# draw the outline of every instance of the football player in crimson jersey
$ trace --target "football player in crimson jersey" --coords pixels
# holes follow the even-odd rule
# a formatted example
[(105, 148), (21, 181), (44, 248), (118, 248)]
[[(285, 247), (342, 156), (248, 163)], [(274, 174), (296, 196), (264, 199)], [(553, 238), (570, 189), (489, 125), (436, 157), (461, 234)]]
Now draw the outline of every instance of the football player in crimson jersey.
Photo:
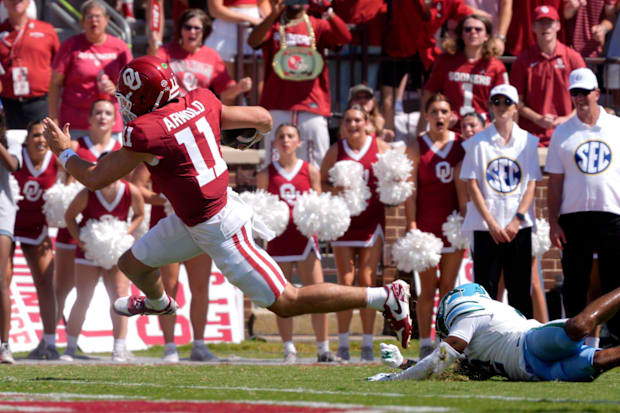
[(119, 77), (116, 94), (126, 125), (123, 134), (123, 148), (111, 153), (96, 164), (82, 160), (70, 147), (69, 124), (62, 129), (49, 118), (44, 120), (46, 138), (67, 171), (91, 190), (96, 190), (126, 175), (142, 162), (146, 163), (154, 181), (170, 201), (175, 213), (161, 221), (119, 259), (119, 267), (146, 296), (121, 298), (113, 305), (116, 312), (128, 316), (142, 314), (173, 314), (176, 310), (177, 304), (165, 294), (158, 268), (169, 263), (183, 261), (204, 252), (208, 254), (232, 284), (236, 285), (257, 304), (281, 316), (338, 311), (365, 307), (383, 310), (405, 348), (408, 344), (411, 332), (409, 313), (409, 286), (400, 280), (384, 288), (355, 288), (326, 283), (297, 288), (286, 281), (275, 261), (254, 243), (252, 236), (252, 212), (233, 191), (227, 191), (228, 172), (219, 147), (221, 130), (253, 127), (260, 133), (270, 132), (273, 123), (268, 111), (260, 107), (225, 106), (207, 89), (195, 89), (180, 99), (177, 80), (166, 63), (154, 56), (143, 56), (132, 61), (123, 68)]

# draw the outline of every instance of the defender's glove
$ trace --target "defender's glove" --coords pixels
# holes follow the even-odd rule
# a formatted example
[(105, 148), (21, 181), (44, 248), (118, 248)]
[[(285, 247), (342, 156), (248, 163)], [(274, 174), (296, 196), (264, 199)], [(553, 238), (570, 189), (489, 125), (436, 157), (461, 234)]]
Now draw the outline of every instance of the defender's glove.
[(244, 150), (250, 147), (263, 139), (263, 135), (254, 128), (243, 128), (239, 129), (230, 129), (221, 131), (221, 144), (232, 148)]

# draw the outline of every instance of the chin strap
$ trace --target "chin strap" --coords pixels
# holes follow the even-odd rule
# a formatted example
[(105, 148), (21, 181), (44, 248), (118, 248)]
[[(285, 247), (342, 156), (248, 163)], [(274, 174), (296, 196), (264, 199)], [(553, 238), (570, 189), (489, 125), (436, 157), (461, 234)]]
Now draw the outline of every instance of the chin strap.
[(438, 348), (437, 348), (429, 355), (413, 366), (403, 371), (392, 376), (390, 380), (422, 380), (439, 375), (450, 367), (451, 367), (454, 362), (461, 357), (461, 354), (445, 342), (441, 342)]

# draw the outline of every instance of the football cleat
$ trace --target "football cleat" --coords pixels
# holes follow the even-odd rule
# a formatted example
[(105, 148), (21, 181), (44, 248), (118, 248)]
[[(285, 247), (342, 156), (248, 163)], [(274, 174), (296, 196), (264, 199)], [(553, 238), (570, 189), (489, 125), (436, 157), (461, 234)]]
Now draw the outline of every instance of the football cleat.
[(158, 315), (175, 314), (178, 307), (176, 301), (170, 297), (168, 297), (169, 301), (168, 305), (164, 308), (160, 310), (153, 309), (147, 307), (145, 302), (146, 296), (130, 296), (128, 297), (123, 297), (116, 300), (113, 306), (114, 310), (117, 314), (129, 317), (136, 315)]
[(409, 286), (404, 280), (397, 280), (385, 287), (388, 292), (388, 297), (385, 302), (383, 315), (389, 322), (392, 329), (396, 334), (403, 348), (407, 348), (411, 337), (412, 328), (411, 324), (409, 303), (410, 293)]

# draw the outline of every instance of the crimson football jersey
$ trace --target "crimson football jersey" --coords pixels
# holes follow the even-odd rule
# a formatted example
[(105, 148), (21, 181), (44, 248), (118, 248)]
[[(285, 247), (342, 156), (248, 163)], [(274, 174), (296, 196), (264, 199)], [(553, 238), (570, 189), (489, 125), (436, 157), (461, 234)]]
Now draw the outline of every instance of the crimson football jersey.
[(488, 119), (488, 108), (491, 89), (496, 85), (507, 83), (506, 67), (498, 58), (480, 59), (472, 64), (462, 51), (454, 55), (447, 53), (440, 55), (434, 65), (430, 78), (424, 88), (435, 93), (441, 93), (445, 95), (451, 104), (452, 110), (458, 115), (459, 119), (464, 115), (473, 111), (486, 114)]
[(101, 155), (102, 153), (114, 151), (119, 150), (121, 147), (120, 143), (115, 139), (111, 139), (103, 150), (102, 152), (101, 152), (95, 148), (93, 143), (88, 135), (78, 138), (78, 146), (76, 150), (77, 155), (81, 157), (81, 158), (90, 162), (96, 163)]
[[(129, 184), (125, 180), (120, 180), (115, 198), (111, 202), (107, 202), (99, 190), (95, 191), (88, 191), (88, 199), (86, 208), (82, 212), (82, 218), (78, 225), (82, 229), (90, 219), (99, 219), (105, 215), (110, 215), (117, 218), (121, 221), (127, 221), (132, 202)], [(78, 247), (76, 251), (76, 258), (84, 258), (84, 251)]]
[(24, 146), (23, 153), (23, 167), (13, 173), (19, 185), (23, 199), (19, 201), (15, 224), (15, 233), (18, 237), (25, 231), (36, 235), (40, 234), (42, 228), (47, 225), (46, 217), (43, 212), (43, 206), (44, 202), (43, 197), (44, 192), (54, 184), (56, 180), (58, 171), (58, 165), (56, 159), (51, 150), (48, 150), (39, 169), (35, 168), (29, 156), (26, 148)]
[(417, 174), (416, 223), (419, 230), (429, 232), (442, 239), (446, 248), (450, 244), (443, 235), (441, 227), (453, 210), (459, 210), (458, 201), (454, 179), (454, 169), (463, 159), (465, 153), (460, 140), (455, 134), (451, 132), (451, 141), (445, 145), (443, 149), (438, 149), (426, 134), (418, 138), (420, 157)]
[(177, 216), (188, 226), (193, 226), (205, 221), (217, 214), (227, 203), (228, 170), (220, 149), (220, 130), (222, 105), (212, 92), (201, 88), (191, 91), (183, 97), (172, 101), (157, 110), (143, 115), (130, 122), (123, 131), (123, 147), (132, 151), (151, 154), (156, 157), (147, 167), (151, 173), (152, 182), (157, 186), (170, 202)]
[(294, 169), (290, 172), (285, 171), (278, 163), (277, 161), (270, 164), (268, 168), (269, 179), (268, 192), (272, 194), (278, 195), (279, 199), (287, 203), (290, 210), (289, 222), (285, 231), (279, 236), (268, 242), (267, 251), (276, 261), (283, 261), (288, 257), (294, 258), (295, 261), (305, 259), (304, 254), (310, 242), (314, 243), (314, 249), (318, 252), (318, 243), (316, 237), (311, 240), (299, 232), (293, 220), (293, 210), (298, 196), (303, 193), (308, 192), (311, 188), (309, 164), (303, 160), (299, 159)]
[(378, 147), (376, 138), (368, 136), (364, 145), (359, 152), (354, 152), (349, 146), (345, 138), (338, 141), (338, 150), (337, 161), (348, 160), (356, 161), (362, 165), (364, 170), (364, 178), (369, 187), (371, 194), (367, 207), (361, 214), (351, 218), (350, 226), (343, 236), (337, 239), (336, 242), (345, 241), (361, 241), (365, 242), (370, 241), (377, 230), (377, 226), (380, 226), (382, 233), (385, 226), (385, 214), (384, 205), (380, 202), (377, 190), (377, 181), (372, 168), (372, 164), (378, 160)]

